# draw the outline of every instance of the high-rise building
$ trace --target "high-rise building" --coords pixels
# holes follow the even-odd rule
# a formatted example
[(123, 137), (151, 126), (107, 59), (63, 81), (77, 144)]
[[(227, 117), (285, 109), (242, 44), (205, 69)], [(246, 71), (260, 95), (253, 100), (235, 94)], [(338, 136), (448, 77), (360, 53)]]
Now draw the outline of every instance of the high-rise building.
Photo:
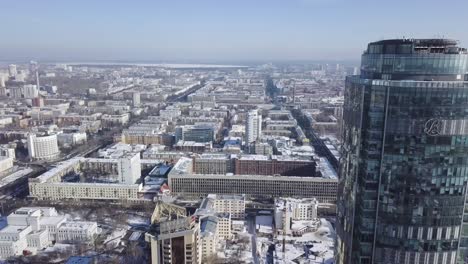
[(124, 157), (120, 158), (117, 164), (119, 177), (119, 181), (120, 183), (129, 184), (134, 184), (141, 176), (141, 170), (140, 153), (127, 153)]
[(336, 260), (338, 264), (353, 263), (368, 264), (411, 263), (465, 263), (468, 249), (468, 214), (464, 215), (468, 174), (468, 108), (467, 49), (458, 47), (456, 41), (444, 39), (395, 39), (370, 43), (362, 56), (360, 76), (351, 76), (346, 79), (342, 157), (339, 182), (338, 201)]
[[(30, 99), (37, 98), (39, 95), (39, 90), (37, 86), (35, 85), (29, 84), (25, 84), (22, 82), (14, 82), (14, 83), (18, 85), (8, 85), (10, 92), (10, 97), (17, 99)], [(10, 82), (10, 84), (13, 83), (13, 82)]]
[(39, 89), (40, 88), (39, 75), (39, 67), (37, 62), (35, 61), (30, 61), (29, 68), (29, 74), (35, 78), (36, 80), (36, 85)]
[(358, 67), (353, 67), (353, 75), (358, 75), (359, 73), (359, 71)]
[(14, 77), (18, 74), (17, 72), (17, 68), (15, 64), (10, 64), (8, 68), (9, 73), (9, 77)]
[(171, 263), (179, 263), (183, 264), (187, 263), (196, 264), (200, 264), (201, 260), (200, 225), (195, 218), (190, 216), (188, 217), (181, 217), (177, 219), (162, 222), (158, 224), (159, 230), (147, 234), (147, 241), (150, 242), (151, 248), (152, 263), (156, 264)]
[(36, 136), (35, 134), (30, 134), (27, 141), (29, 158), (32, 160), (49, 160), (54, 159), (58, 157), (60, 153), (58, 146), (57, 135)]
[(252, 110), (248, 112), (246, 122), (246, 136), (245, 134), (247, 144), (251, 143), (255, 141), (261, 136), (262, 128), (262, 118), (261, 114), (259, 114), (257, 110)]
[(42, 96), (39, 96), (32, 99), (32, 106), (35, 107), (44, 107), (44, 100)]
[(137, 107), (140, 106), (140, 93), (138, 92), (133, 92), (132, 95), (132, 101), (133, 107)]

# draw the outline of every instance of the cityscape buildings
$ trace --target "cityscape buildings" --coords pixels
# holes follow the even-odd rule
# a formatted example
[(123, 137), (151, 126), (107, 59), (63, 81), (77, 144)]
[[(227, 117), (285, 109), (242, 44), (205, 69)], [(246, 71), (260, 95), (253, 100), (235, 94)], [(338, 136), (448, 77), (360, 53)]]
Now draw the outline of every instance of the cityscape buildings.
[[(14, 1), (2, 3), (4, 21), (15, 21), (4, 28), (0, 64), (0, 263), (71, 263), (236, 264), (240, 263), (363, 264), (461, 264), (468, 263), (466, 145), (468, 102), (468, 51), (457, 41), (443, 38), (427, 39), (389, 39), (369, 43), (361, 58), (361, 67), (355, 58), (364, 38), (425, 33), (431, 36), (442, 28), (448, 36), (461, 28), (465, 3), (401, 3), (396, 0), (382, 10), (381, 5), (343, 1), (283, 1), (265, 4), (249, 3), (249, 8), (234, 9), (239, 2), (206, 6), (201, 0), (189, 5), (177, 3), (177, 12), (170, 12), (170, 3), (158, 3), (156, 8), (147, 8), (148, 3), (116, 9), (129, 3), (86, 3), (86, 10), (96, 10), (81, 17), (79, 4), (63, 10), (67, 3), (52, 6), (44, 1), (32, 9)], [(347, 32), (358, 22), (366, 27), (366, 36)], [(110, 42), (94, 46), (103, 39), (92, 35), (94, 23)], [(331, 10), (348, 7), (330, 22), (323, 8)], [(368, 27), (374, 15), (392, 27), (378, 23)], [(351, 24), (333, 29), (343, 17)], [(72, 40), (76, 47), (71, 54), (66, 41)], [(102, 24), (96, 14), (110, 14)], [(312, 51), (330, 43), (315, 56)], [(135, 13), (144, 20), (136, 26)], [(221, 29), (225, 36), (209, 34)], [(187, 49), (173, 58), (174, 50)], [(110, 29), (107, 23), (120, 18)], [(256, 25), (253, 19), (262, 19), (262, 25)], [(232, 25), (225, 21), (235, 15)], [(231, 59), (221, 56), (232, 52)], [(318, 17), (317, 23), (305, 23)], [(122, 9), (128, 17), (121, 19)], [(174, 63), (158, 63), (155, 59)], [(111, 39), (118, 32), (119, 40)]]

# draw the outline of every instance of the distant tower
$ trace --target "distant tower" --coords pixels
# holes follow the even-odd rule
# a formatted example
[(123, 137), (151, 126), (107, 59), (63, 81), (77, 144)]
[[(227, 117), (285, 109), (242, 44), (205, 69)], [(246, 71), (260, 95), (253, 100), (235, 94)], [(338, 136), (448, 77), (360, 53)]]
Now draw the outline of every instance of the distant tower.
[(44, 107), (44, 99), (40, 96), (33, 98), (32, 101), (32, 106), (35, 107)]
[(38, 63), (35, 61), (30, 61), (29, 66), (29, 70), (31, 75), (32, 74), (36, 72), (38, 67)]
[(262, 117), (258, 112), (257, 110), (250, 110), (247, 116), (245, 133), (246, 141), (247, 144), (251, 143), (255, 141), (261, 136), (262, 124)]
[(140, 93), (138, 92), (133, 92), (132, 97), (132, 102), (134, 107), (136, 107), (140, 106)]
[(9, 68), (9, 77), (16, 77), (17, 73), (18, 75), (17, 71), (17, 68), (15, 64), (10, 64), (8, 70)]
[(30, 66), (29, 64), (30, 70), (30, 74), (33, 75), (34, 73), (36, 80), (36, 85), (38, 89), (40, 89), (39, 76), (39, 72), (38, 63), (35, 61), (30, 61)]
[(354, 67), (353, 70), (353, 75), (359, 75), (359, 71), (358, 67)]
[(294, 82), (293, 84), (293, 90), (292, 101), (293, 105), (295, 103), (296, 91), (296, 86)]

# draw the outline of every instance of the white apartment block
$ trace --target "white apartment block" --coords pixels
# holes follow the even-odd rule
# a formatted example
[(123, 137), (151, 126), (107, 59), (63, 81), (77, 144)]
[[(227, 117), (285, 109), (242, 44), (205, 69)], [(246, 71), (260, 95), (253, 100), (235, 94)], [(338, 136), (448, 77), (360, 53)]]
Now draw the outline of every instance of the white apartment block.
[(127, 124), (130, 118), (130, 115), (127, 113), (123, 113), (125, 114), (115, 115), (109, 115), (107, 114), (102, 116), (101, 120), (103, 128), (104, 127), (106, 127), (119, 126)]
[(10, 77), (14, 77), (18, 74), (17, 67), (15, 64), (10, 64), (8, 67), (9, 78)]
[(219, 241), (218, 226), (218, 218), (213, 216), (207, 216), (200, 219), (200, 230), (201, 250), (202, 262), (206, 262), (212, 255), (216, 254)]
[(13, 167), (13, 158), (10, 157), (0, 156), (0, 176), (4, 175), (10, 172), (12, 172), (11, 171)]
[(245, 195), (223, 195), (209, 194), (208, 197), (214, 200), (213, 206), (215, 211), (219, 213), (229, 213), (233, 219), (245, 219)]
[(73, 146), (85, 143), (87, 140), (87, 134), (84, 132), (78, 132), (76, 133), (64, 133), (58, 134), (57, 138), (60, 145), (64, 145)]
[[(134, 184), (141, 172), (137, 170), (141, 165), (139, 155), (135, 155), (131, 161), (119, 163), (119, 159), (74, 158), (60, 163), (52, 169), (34, 178), (29, 178), (29, 186), (30, 196), (42, 200), (81, 199), (114, 200), (139, 200), (138, 194), (142, 189), (142, 184)], [(62, 177), (72, 172), (78, 173), (82, 170), (91, 170), (95, 172), (110, 173), (115, 175), (125, 182), (113, 183), (75, 182), (63, 182)], [(134, 167), (132, 161), (137, 164)]]
[(125, 184), (134, 184), (141, 176), (141, 166), (140, 153), (128, 153), (123, 157), (118, 159), (118, 163), (117, 164), (118, 168), (119, 182)]
[(246, 134), (246, 143), (249, 144), (255, 141), (259, 138), (261, 137), (262, 131), (262, 117), (258, 112), (257, 110), (252, 110), (247, 114), (246, 125), (246, 130), (245, 128)]
[(4, 157), (8, 157), (14, 160), (16, 159), (15, 148), (7, 145), (2, 145), (4, 146), (0, 146), (0, 156)]
[(10, 117), (1, 117), (0, 120), (0, 127), (4, 127), (13, 123), (13, 119)]
[(177, 117), (181, 116), (181, 112), (180, 109), (162, 109), (164, 110), (160, 110), (159, 115), (160, 117), (171, 120)]
[(214, 215), (218, 218), (218, 223), (217, 227), (218, 236), (223, 239), (231, 239), (233, 235), (232, 232), (232, 223), (231, 214), (229, 213), (218, 213)]
[(27, 143), (28, 147), (28, 152), (30, 159), (35, 160), (49, 160), (54, 159), (58, 157), (60, 153), (58, 145), (57, 135), (37, 136), (34, 134), (29, 134)]
[(98, 183), (32, 183), (30, 180), (29, 185), (30, 195), (40, 200), (44, 200), (81, 199), (112, 200), (139, 200), (138, 192), (142, 190), (142, 186), (136, 184), (126, 185), (128, 184)]
[(252, 148), (251, 152), (252, 154), (261, 155), (272, 155), (273, 153), (273, 148), (268, 143), (264, 142), (254, 142), (256, 143), (252, 144)]
[(10, 97), (17, 99), (31, 99), (35, 98), (39, 96), (39, 90), (37, 86), (35, 85), (30, 84), (26, 84), (18, 87), (12, 87), (10, 90)]
[(286, 234), (301, 235), (307, 232), (315, 231), (320, 225), (320, 221), (317, 217), (318, 202), (316, 198), (307, 199), (279, 198), (275, 200), (275, 208), (274, 212), (275, 224), (275, 228), (279, 234)]
[(220, 212), (216, 210), (215, 205), (215, 195), (209, 195), (209, 197), (205, 198), (202, 202), (200, 206), (196, 211), (194, 215), (199, 217), (201, 219), (208, 216), (216, 218), (217, 223), (217, 227), (216, 231), (219, 237), (223, 239), (228, 239), (232, 238), (232, 221), (230, 212)]
[(282, 212), (286, 214), (293, 220), (312, 220), (317, 219), (318, 201), (314, 198), (295, 199), (293, 198), (279, 198), (275, 200), (276, 207), (275, 208), (275, 212)]

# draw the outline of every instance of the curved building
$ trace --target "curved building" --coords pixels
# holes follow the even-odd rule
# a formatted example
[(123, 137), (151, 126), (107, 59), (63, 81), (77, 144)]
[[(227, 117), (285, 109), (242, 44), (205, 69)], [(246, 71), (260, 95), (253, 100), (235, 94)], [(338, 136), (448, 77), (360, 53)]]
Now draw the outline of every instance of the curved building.
[(395, 39), (370, 43), (362, 56), (361, 75), (347, 77), (345, 92), (343, 142), (338, 196), (338, 203), (336, 259), (339, 264), (356, 263), (364, 264), (415, 263), (465, 263), (468, 246), (468, 214), (464, 218), (468, 169), (468, 98), (467, 49), (458, 47), (456, 41), (444, 39)]
[(60, 153), (57, 140), (57, 135), (37, 136), (34, 134), (30, 134), (28, 137), (28, 148), (29, 158), (32, 160), (49, 160), (54, 159), (58, 157)]

